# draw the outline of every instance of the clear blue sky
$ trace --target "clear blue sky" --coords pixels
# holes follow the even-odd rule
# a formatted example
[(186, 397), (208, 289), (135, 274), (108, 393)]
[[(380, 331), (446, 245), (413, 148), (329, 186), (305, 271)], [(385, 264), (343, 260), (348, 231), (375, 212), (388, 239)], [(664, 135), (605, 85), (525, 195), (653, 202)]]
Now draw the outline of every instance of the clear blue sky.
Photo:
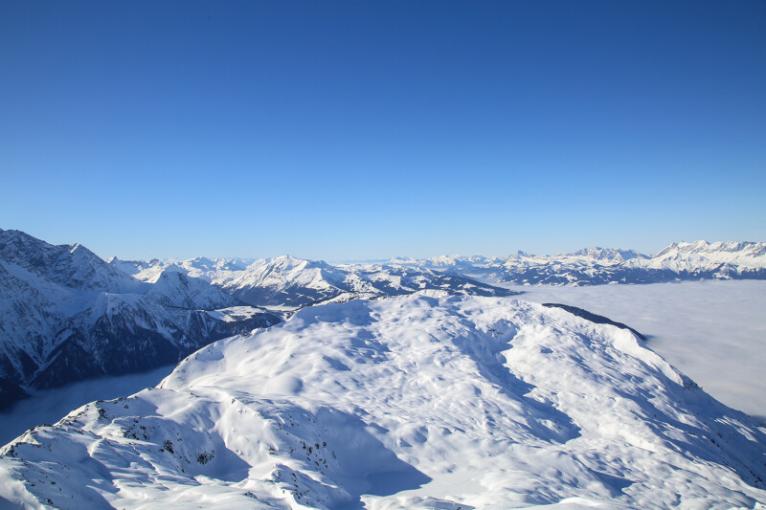
[(81, 242), (103, 256), (152, 257), (294, 255), (335, 260), (462, 253), (506, 254), (520, 248), (538, 253), (567, 251), (588, 245), (632, 247), (651, 252), (676, 239), (766, 239), (766, 5), (765, 1), (707, 2), (441, 2), (109, 2), (7, 1), (0, 3), (0, 228), (18, 228), (54, 243)]

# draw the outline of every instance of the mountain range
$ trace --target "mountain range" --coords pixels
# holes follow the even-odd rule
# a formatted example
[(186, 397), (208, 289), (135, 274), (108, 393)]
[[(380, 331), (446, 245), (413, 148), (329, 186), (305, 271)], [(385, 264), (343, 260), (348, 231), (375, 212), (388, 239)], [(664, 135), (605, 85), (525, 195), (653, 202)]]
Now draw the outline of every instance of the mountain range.
[(589, 248), (566, 254), (538, 256), (521, 252), (507, 258), (469, 257), (438, 257), (430, 259), (398, 259), (397, 263), (454, 272), (496, 284), (535, 285), (593, 285), (615, 283), (633, 283), (638, 284), (711, 279), (766, 279), (766, 242), (717, 242), (698, 241), (673, 243), (652, 257), (632, 250), (601, 248)]
[(515, 294), (503, 286), (539, 284), (582, 285), (609, 283), (642, 283), (712, 278), (766, 278), (766, 242), (675, 243), (652, 257), (629, 250), (593, 248), (559, 256), (537, 256), (521, 253), (505, 258), (471, 257), (439, 257), (431, 259), (397, 259), (382, 263), (338, 264), (281, 256), (260, 260), (199, 258), (169, 261), (155, 259), (148, 261), (104, 260), (80, 244), (55, 246), (16, 230), (0, 230), (0, 408), (6, 407), (35, 389), (50, 388), (89, 377), (137, 372), (172, 363), (214, 340), (276, 324), (306, 306), (403, 295), (428, 290), (441, 290), (453, 294), (499, 297)]
[(509, 295), (513, 292), (460, 276), (423, 268), (377, 266), (363, 267), (335, 267), (326, 263), (282, 257), (247, 263), (240, 261), (216, 261), (197, 259), (176, 263), (155, 261), (145, 262), (105, 261), (81, 245), (52, 245), (16, 230), (0, 230), (0, 408), (6, 407), (35, 389), (50, 388), (89, 377), (137, 372), (176, 362), (214, 340), (275, 324), (302, 307), (318, 303), (406, 294), (425, 289), (493, 296)]

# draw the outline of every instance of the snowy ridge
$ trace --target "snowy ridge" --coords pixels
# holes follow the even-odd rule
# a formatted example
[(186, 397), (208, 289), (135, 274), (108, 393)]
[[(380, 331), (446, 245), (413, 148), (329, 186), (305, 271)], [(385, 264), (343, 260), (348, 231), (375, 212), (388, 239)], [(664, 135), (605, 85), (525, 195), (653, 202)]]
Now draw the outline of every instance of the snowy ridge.
[(122, 292), (139, 291), (143, 285), (107, 264), (96, 255), (80, 244), (55, 246), (39, 240), (20, 231), (0, 229), (0, 260), (14, 265), (40, 278), (66, 287), (90, 290), (100, 290), (109, 289)]
[(366, 290), (363, 285), (353, 286), (353, 282), (347, 287), (345, 272), (322, 261), (315, 261), (300, 259), (285, 255), (257, 261), (240, 271), (228, 272), (214, 278), (216, 283), (228, 289), (244, 302), (262, 306), (289, 306), (300, 307), (329, 299), (345, 291), (353, 291), (362, 292)]
[(511, 295), (509, 291), (452, 272), (448, 273), (430, 268), (392, 262), (385, 264), (354, 264), (332, 265), (327, 262), (303, 259), (284, 255), (250, 262), (239, 259), (192, 259), (180, 261), (153, 261), (149, 263), (134, 262), (128, 268), (138, 267), (131, 274), (141, 280), (156, 283), (168, 269), (184, 272), (188, 275), (204, 280), (233, 297), (239, 302), (255, 306), (290, 312), (308, 306), (320, 303), (342, 302), (357, 298), (365, 299), (406, 294), (427, 289), (438, 289), (456, 293), (494, 296)]
[(587, 285), (617, 283), (651, 283), (686, 280), (715, 279), (766, 279), (766, 242), (715, 242), (697, 241), (674, 243), (652, 257), (630, 250), (602, 248), (589, 248), (562, 255), (531, 255), (524, 252), (505, 258), (443, 256), (430, 259), (397, 259), (397, 262), (417, 267), (436, 268), (461, 274), (494, 284), (509, 283), (535, 285)]
[(66, 508), (186, 508), (197, 505), (220, 508), (501, 508), (540, 505), (580, 508), (752, 507), (766, 501), (766, 438), (750, 418), (717, 402), (624, 330), (587, 321), (566, 312), (508, 298), (465, 297), (429, 291), (415, 295), (302, 309), (288, 321), (252, 335), (236, 337), (211, 344), (184, 360), (160, 385), (127, 398), (87, 404), (54, 425), (34, 428), (0, 450), (0, 497), (18, 505)]
[(645, 255), (632, 250), (618, 249), (596, 247), (585, 248), (566, 255), (571, 258), (580, 258), (589, 261), (597, 261), (609, 263), (621, 263), (630, 260), (649, 258)]
[(241, 259), (237, 258), (231, 259), (224, 258), (218, 259), (212, 259), (205, 257), (199, 257), (181, 260), (166, 260), (154, 259), (147, 261), (129, 260), (122, 260), (112, 256), (108, 262), (117, 269), (141, 281), (150, 282), (155, 282), (166, 268), (174, 266), (182, 268), (191, 278), (199, 278), (210, 282), (217, 280), (225, 279), (228, 273), (242, 270), (256, 261), (253, 259)]
[[(712, 242), (674, 243), (651, 257), (632, 250), (595, 247), (560, 255), (532, 255), (521, 251), (509, 257), (459, 256), (441, 256), (428, 259), (397, 258), (384, 263), (331, 265), (325, 262), (282, 256), (259, 260), (198, 258), (179, 261), (112, 262), (139, 280), (154, 282), (165, 269), (172, 266), (180, 267), (190, 276), (206, 280), (248, 304), (290, 310), (316, 303), (341, 299), (345, 296), (369, 297), (402, 294), (430, 288), (462, 292), (471, 287), (477, 295), (501, 295), (494, 286), (506, 283), (540, 285), (587, 285), (617, 283), (652, 283), (683, 280), (749, 278), (766, 280), (766, 242)], [(444, 273), (463, 280), (444, 281)]]
[(238, 304), (237, 300), (227, 293), (203, 279), (190, 276), (184, 268), (174, 265), (170, 265), (162, 270), (153, 281), (147, 296), (155, 299), (165, 305), (180, 308), (197, 308), (210, 309), (221, 308)]
[(648, 267), (668, 268), (677, 271), (688, 271), (713, 270), (726, 265), (733, 271), (742, 270), (754, 270), (766, 268), (766, 242), (715, 242), (697, 241), (695, 242), (686, 242), (674, 243), (660, 252), (647, 263)]

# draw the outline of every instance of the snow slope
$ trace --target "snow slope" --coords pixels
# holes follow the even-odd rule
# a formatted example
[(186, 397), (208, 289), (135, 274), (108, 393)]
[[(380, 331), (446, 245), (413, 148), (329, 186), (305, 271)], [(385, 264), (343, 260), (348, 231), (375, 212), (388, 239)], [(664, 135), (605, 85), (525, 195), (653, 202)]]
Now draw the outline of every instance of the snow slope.
[(692, 378), (717, 399), (735, 408), (766, 419), (766, 380), (763, 376), (766, 356), (766, 281), (703, 281), (641, 285), (612, 285), (573, 287), (549, 286), (510, 286), (511, 289), (525, 292), (518, 298), (538, 302), (555, 302), (577, 306), (627, 324), (650, 337), (648, 345)]
[(564, 508), (668, 508), (751, 507), (766, 500), (766, 438), (749, 417), (717, 402), (646, 347), (630, 331), (586, 321), (567, 312), (509, 298), (466, 297), (431, 291), (408, 296), (305, 308), (288, 321), (255, 334), (215, 342), (186, 359), (160, 385), (127, 398), (89, 404), (72, 412), (57, 424), (32, 430), (0, 450), (0, 496), (15, 504), (83, 509), (112, 506), (120, 508), (499, 508), (554, 504)]

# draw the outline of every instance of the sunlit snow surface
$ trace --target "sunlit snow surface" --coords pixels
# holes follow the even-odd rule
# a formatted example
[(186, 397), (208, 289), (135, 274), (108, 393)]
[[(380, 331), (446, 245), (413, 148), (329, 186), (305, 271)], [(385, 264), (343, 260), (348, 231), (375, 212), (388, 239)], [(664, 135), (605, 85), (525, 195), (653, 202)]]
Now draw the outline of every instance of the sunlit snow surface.
[(766, 417), (766, 304), (766, 281), (702, 281), (693, 282), (640, 285), (611, 285), (576, 287), (531, 286), (526, 287), (508, 286), (513, 289), (526, 292), (518, 298), (539, 302), (555, 302), (577, 306), (627, 324), (650, 337), (648, 345), (724, 403), (757, 416)]
[(449, 297), (432, 292), (412, 296), (305, 308), (287, 322), (250, 336), (236, 337), (210, 345), (183, 361), (160, 386), (124, 399), (85, 405), (53, 427), (38, 428), (3, 448), (0, 460), (0, 496), (32, 506), (44, 503), (63, 508), (288, 508), (501, 508), (536, 505), (560, 505), (567, 508), (749, 507), (766, 500), (766, 438), (750, 417), (716, 402), (624, 329), (591, 323), (565, 312), (510, 298)]

